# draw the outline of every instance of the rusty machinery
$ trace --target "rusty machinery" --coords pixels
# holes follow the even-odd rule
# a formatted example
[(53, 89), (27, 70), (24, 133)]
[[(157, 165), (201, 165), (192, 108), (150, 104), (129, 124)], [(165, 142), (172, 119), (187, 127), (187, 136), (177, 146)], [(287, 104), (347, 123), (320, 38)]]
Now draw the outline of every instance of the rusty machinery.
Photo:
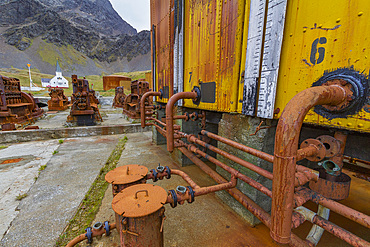
[(124, 92), (124, 87), (122, 86), (115, 88), (115, 96), (113, 100), (112, 107), (121, 108), (125, 107), (124, 106), (124, 104), (126, 97), (126, 96)]
[(49, 94), (51, 98), (48, 102), (48, 109), (51, 110), (59, 111), (63, 111), (69, 107), (69, 103), (70, 103), (68, 99), (64, 94), (64, 90), (61, 88), (50, 88), (49, 90)]
[(0, 76), (0, 123), (2, 127), (2, 130), (16, 130), (16, 124), (27, 124), (32, 122), (36, 119), (42, 116), (44, 112), (43, 109), (39, 108), (35, 100), (32, 95), (21, 91), (20, 83), (19, 79), (15, 78), (9, 78), (4, 76)]
[(95, 125), (97, 121), (103, 121), (99, 111), (98, 106), (99, 102), (95, 95), (95, 90), (89, 89), (89, 85), (88, 80), (84, 79), (78, 79), (76, 75), (72, 75), (73, 93), (71, 99), (72, 104), (70, 114), (67, 118), (67, 122), (75, 122), (79, 125)]
[[(131, 93), (128, 95), (126, 97), (123, 104), (123, 113), (127, 115), (129, 117), (133, 119), (139, 119), (140, 117), (140, 101), (143, 95), (149, 91), (149, 83), (145, 81), (142, 81), (136, 80), (131, 82)], [(151, 98), (147, 98), (145, 102), (145, 105), (152, 105), (152, 103)]]

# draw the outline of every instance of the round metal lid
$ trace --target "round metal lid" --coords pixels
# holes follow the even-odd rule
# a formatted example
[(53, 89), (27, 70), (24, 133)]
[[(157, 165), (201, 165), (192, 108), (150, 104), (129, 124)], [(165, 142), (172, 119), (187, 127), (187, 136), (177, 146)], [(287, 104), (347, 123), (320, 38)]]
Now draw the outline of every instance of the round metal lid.
[(131, 165), (127, 165), (119, 167), (116, 168), (106, 174), (105, 179), (108, 183), (115, 184), (127, 184), (132, 183), (138, 181), (146, 176), (148, 172), (148, 168), (144, 166), (133, 164)]
[(112, 205), (113, 210), (118, 214), (127, 217), (140, 217), (148, 215), (153, 213), (159, 210), (166, 202), (167, 198), (167, 194), (166, 190), (159, 186), (154, 185), (150, 184), (137, 184), (124, 189), (113, 198)]

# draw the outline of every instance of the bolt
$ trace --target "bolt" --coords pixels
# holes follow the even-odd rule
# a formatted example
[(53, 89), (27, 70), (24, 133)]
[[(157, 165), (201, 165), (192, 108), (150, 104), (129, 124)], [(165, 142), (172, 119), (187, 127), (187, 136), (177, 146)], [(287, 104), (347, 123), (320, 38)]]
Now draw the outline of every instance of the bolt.
[(331, 170), (335, 171), (339, 171), (341, 169), (337, 167), (335, 167)]
[(322, 162), (320, 162), (319, 161), (318, 166), (322, 166)]
[(177, 186), (176, 190), (178, 193), (185, 194), (185, 193), (187, 189), (186, 187), (182, 186)]

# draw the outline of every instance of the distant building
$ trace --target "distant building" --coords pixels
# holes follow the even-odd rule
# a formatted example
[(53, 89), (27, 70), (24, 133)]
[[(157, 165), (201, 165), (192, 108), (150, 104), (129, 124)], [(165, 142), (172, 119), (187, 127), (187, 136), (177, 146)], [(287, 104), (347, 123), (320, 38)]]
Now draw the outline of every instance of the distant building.
[(47, 80), (42, 81), (42, 85), (43, 87), (62, 88), (67, 88), (69, 87), (68, 82), (62, 75), (62, 73), (61, 69), (59, 65), (59, 61), (57, 59), (56, 70), (56, 76), (52, 78), (48, 83)]

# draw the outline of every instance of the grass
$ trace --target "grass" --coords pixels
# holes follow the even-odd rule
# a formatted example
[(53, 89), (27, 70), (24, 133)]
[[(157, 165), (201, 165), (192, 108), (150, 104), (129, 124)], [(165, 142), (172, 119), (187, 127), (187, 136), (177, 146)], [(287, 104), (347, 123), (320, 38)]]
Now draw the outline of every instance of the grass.
[(55, 150), (54, 150), (52, 154), (54, 155), (59, 153), (59, 151)]
[[(29, 86), (29, 78), (28, 69), (24, 68), (25, 69), (7, 68), (0, 68), (0, 75), (8, 77), (18, 78), (21, 82), (21, 86)], [(103, 96), (114, 96), (116, 90), (112, 89), (105, 91), (103, 89), (103, 78), (104, 74), (100, 75), (92, 75), (86, 76), (86, 78), (91, 86), (92, 84), (94, 90), (99, 92)], [(31, 74), (33, 82), (41, 88), (41, 78), (53, 78), (55, 75), (46, 74), (42, 73), (37, 69), (31, 69)], [(113, 75), (121, 75), (129, 77), (133, 80), (136, 80), (141, 78), (145, 78), (145, 73), (150, 71), (137, 71), (135, 72), (128, 72), (116, 73)], [(69, 88), (64, 90), (65, 96), (71, 96), (73, 92), (73, 88), (71, 83), (72, 79), (69, 77), (65, 77), (69, 82)], [(46, 91), (32, 92), (31, 93), (36, 96), (49, 96), (48, 90), (44, 90)], [(125, 93), (128, 94), (130, 93), (130, 89), (125, 89)], [(28, 93), (30, 91), (24, 91)]]
[(43, 171), (47, 166), (48, 165), (43, 165), (39, 167), (38, 171)]
[(65, 141), (61, 139), (57, 141), (59, 142), (59, 144), (65, 143), (63, 142)]
[(4, 145), (0, 145), (0, 150), (3, 149), (7, 148), (8, 147)]
[(123, 150), (127, 141), (126, 135), (124, 138), (120, 139), (117, 145), (109, 157), (105, 164), (101, 169), (97, 177), (91, 186), (88, 192), (85, 196), (80, 205), (74, 217), (70, 220), (69, 224), (64, 231), (59, 237), (56, 243), (57, 247), (66, 245), (70, 241), (77, 236), (85, 232), (85, 229), (90, 226), (95, 218), (95, 216), (99, 209), (103, 198), (106, 191), (108, 187), (108, 184), (105, 180), (105, 175), (111, 170), (115, 168), (121, 156)]
[(17, 201), (20, 201), (29, 195), (26, 193), (23, 194), (19, 194), (16, 198)]

